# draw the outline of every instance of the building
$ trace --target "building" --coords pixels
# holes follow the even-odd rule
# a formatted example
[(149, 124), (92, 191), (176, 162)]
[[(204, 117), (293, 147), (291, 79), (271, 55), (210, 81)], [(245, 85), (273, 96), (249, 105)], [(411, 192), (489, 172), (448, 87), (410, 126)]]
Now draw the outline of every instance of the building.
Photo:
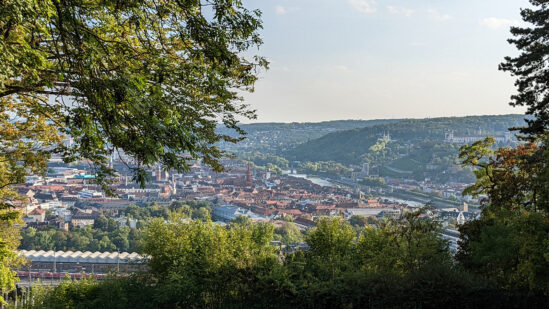
[(387, 143), (393, 141), (390, 136), (389, 132), (383, 132), (383, 134), (381, 138), (378, 138), (378, 141), (382, 142), (386, 142)]
[(91, 252), (87, 251), (83, 252), (78, 251), (74, 252), (70, 251), (51, 251), (19, 250), (18, 254), (31, 262), (24, 266), (21, 270), (31, 271), (35, 270), (57, 272), (76, 272), (99, 273), (105, 273), (118, 270), (126, 272), (132, 272), (146, 269), (144, 257), (136, 253), (120, 252)]
[[(488, 136), (481, 134), (483, 133), (479, 130), (476, 135), (466, 136), (460, 136), (454, 135), (454, 131), (452, 131), (445, 133), (445, 137), (444, 141), (447, 143), (453, 143), (464, 144), (473, 143), (484, 139)], [(511, 133), (507, 131), (502, 135), (493, 136), (493, 137), (497, 143), (507, 143), (511, 141), (512, 137)]]
[(95, 219), (99, 216), (99, 212), (91, 212), (91, 213), (79, 211), (71, 217), (71, 224), (74, 226), (82, 228), (86, 226), (87, 225), (92, 225), (95, 223)]
[(246, 186), (251, 187), (253, 184), (252, 176), (250, 168), (250, 164), (248, 162), (246, 177)]
[(463, 212), (459, 212), (458, 216), (457, 217), (457, 224), (460, 225), (464, 224), (466, 221), (465, 217)]
[(28, 219), (29, 217), (29, 222), (44, 222), (45, 220), (45, 216), (46, 210), (38, 208), (36, 208), (27, 215)]
[(89, 198), (98, 198), (103, 197), (103, 193), (97, 191), (91, 190), (82, 190), (78, 195), (79, 197), (84, 199)]
[(442, 238), (445, 239), (449, 242), (449, 246), (450, 250), (454, 253), (457, 252), (458, 248), (458, 242), (460, 238), (460, 234), (459, 231), (452, 229), (444, 229), (441, 233)]
[(240, 216), (244, 216), (249, 218), (253, 220), (258, 220), (260, 221), (267, 220), (267, 218), (256, 214), (249, 210), (238, 207), (238, 206), (229, 205), (227, 206), (218, 206), (214, 207), (213, 212), (213, 216), (221, 220), (226, 221), (230, 221)]
[(361, 177), (368, 177), (370, 174), (370, 167), (369, 163), (363, 163), (362, 169), (361, 172)]

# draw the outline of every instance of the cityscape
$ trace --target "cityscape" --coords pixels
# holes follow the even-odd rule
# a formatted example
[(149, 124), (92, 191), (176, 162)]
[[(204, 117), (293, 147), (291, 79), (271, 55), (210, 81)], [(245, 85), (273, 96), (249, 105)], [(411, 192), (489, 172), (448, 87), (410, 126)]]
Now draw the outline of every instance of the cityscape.
[(1, 0), (0, 5), (0, 290), (0, 307), (5, 308), (442, 308), (547, 308), (549, 301), (549, 0), (486, 0), (482, 1), (326, 0), (153, 0), (131, 1)]

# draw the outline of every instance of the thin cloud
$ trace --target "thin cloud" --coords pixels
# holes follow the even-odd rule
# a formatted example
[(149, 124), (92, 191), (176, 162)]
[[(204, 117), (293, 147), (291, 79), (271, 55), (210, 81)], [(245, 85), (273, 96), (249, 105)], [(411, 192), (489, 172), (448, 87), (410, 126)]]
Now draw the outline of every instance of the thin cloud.
[(481, 25), (485, 26), (492, 29), (498, 29), (504, 27), (508, 27), (510, 26), (519, 24), (520, 23), (516, 20), (512, 20), (503, 18), (489, 17), (490, 18), (485, 18), (480, 21)]
[(374, 0), (349, 0), (348, 2), (351, 6), (354, 9), (360, 12), (367, 14), (371, 14), (376, 12), (377, 10), (376, 5), (376, 1)]
[(331, 68), (334, 71), (345, 72), (349, 72), (351, 71), (347, 66), (343, 65), (336, 65)]
[(433, 9), (429, 9), (428, 12), (428, 13), (434, 20), (441, 21), (447, 21), (453, 18), (451, 15), (447, 14), (440, 13), (438, 10)]
[(276, 6), (275, 10), (276, 14), (283, 15), (287, 13), (287, 12), (286, 8), (280, 5), (279, 5), (277, 6)]
[(408, 17), (412, 16), (415, 11), (412, 9), (402, 7), (392, 6), (387, 6), (387, 10), (391, 13), (393, 14), (402, 15)]

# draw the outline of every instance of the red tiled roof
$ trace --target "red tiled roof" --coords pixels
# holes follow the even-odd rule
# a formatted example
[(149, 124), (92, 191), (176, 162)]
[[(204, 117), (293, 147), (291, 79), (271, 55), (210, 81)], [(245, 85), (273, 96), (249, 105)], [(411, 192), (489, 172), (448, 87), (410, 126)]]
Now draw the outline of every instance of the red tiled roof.
[(41, 215), (45, 213), (45, 210), (44, 209), (36, 208), (29, 214), (32, 215)]

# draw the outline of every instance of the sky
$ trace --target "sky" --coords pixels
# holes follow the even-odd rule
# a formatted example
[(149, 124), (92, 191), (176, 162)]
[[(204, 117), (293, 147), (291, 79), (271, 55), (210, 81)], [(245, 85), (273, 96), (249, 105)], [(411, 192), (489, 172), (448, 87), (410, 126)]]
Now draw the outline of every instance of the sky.
[(261, 33), (264, 43), (259, 49), (252, 51), (270, 60), (270, 69), (261, 73), (254, 92), (244, 96), (246, 102), (257, 111), (258, 119), (252, 122), (313, 122), (343, 119), (417, 118), (452, 116), (523, 113), (524, 109), (508, 106), (509, 98), (515, 91), (514, 80), (508, 73), (497, 70), (504, 57), (518, 54), (516, 49), (507, 43), (510, 25), (521, 25), (520, 8), (529, 6), (526, 0), (286, 0), (242, 0), (246, 8), (262, 10), (263, 29)]

